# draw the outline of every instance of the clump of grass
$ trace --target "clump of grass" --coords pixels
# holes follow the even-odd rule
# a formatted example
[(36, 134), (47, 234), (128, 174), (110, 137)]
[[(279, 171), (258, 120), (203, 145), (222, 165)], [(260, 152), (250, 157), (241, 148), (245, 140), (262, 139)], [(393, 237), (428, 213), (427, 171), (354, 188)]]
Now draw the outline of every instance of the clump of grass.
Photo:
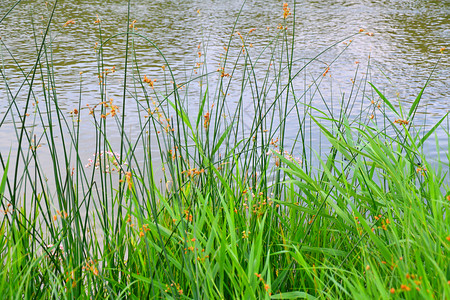
[[(450, 226), (448, 220), (450, 193), (444, 161), (434, 165), (428, 163), (421, 146), (438, 128), (448, 134), (448, 113), (426, 133), (412, 127), (423, 89), (407, 113), (393, 104), (373, 85), (366, 91), (367, 76), (358, 85), (356, 73), (350, 97), (333, 106), (324, 98), (322, 110), (310, 95), (320, 94), (334, 59), (314, 73), (310, 85), (299, 90), (296, 81), (336, 43), (302, 64), (294, 55), (295, 9), (284, 4), (279, 14), (283, 21), (270, 43), (254, 56), (246, 36), (233, 30), (218, 71), (208, 71), (205, 54), (200, 55), (192, 75), (177, 79), (163, 53), (149, 39), (134, 30), (135, 22), (129, 18), (124, 33), (110, 37), (103, 37), (101, 18), (95, 20), (100, 38), (96, 52), (98, 61), (99, 101), (86, 108), (81, 102), (68, 114), (61, 110), (53, 74), (51, 24), (56, 5), (49, 6), (49, 21), (42, 39), (36, 38), (36, 62), (28, 74), (16, 64), (23, 77), (22, 89), (27, 89), (25, 104), (14, 93), (4, 68), (0, 69), (9, 99), (9, 107), (0, 124), (5, 127), (7, 118), (18, 120), (13, 127), (18, 145), (8, 155), (0, 153), (3, 172), (0, 186), (3, 214), (0, 239), (2, 263), (0, 291), (7, 296), (29, 298), (104, 298), (240, 298), (244, 299), (349, 298), (445, 298), (450, 296)], [(109, 79), (119, 68), (107, 66), (104, 49), (118, 37), (126, 40), (125, 62), (120, 71), (123, 81), (122, 101), (111, 101)], [(134, 44), (143, 41), (165, 60), (162, 82), (143, 72)], [(80, 122), (91, 122), (95, 130), (94, 157), (82, 157)], [(131, 109), (137, 110), (137, 127), (129, 134), (130, 120), (125, 117)], [(269, 57), (265, 74), (256, 73), (262, 56)], [(318, 145), (312, 143), (313, 128), (320, 128), (321, 136)], [(14, 59), (14, 53), (2, 43), (4, 51)], [(288, 132), (297, 131), (293, 142)], [(29, 132), (29, 118), (35, 127)], [(84, 92), (80, 81), (80, 100)]]

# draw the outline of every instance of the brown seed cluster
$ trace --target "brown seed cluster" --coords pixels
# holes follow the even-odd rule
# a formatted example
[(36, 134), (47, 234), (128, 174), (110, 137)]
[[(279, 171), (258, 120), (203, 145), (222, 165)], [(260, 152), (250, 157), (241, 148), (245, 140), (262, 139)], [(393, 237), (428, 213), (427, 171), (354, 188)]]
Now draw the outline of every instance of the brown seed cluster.
[(394, 124), (404, 125), (408, 125), (409, 123), (409, 121), (407, 120), (400, 119), (396, 119), (394, 122)]
[(286, 19), (290, 14), (291, 16), (290, 8), (288, 7), (288, 3), (284, 3), (283, 6), (283, 18)]

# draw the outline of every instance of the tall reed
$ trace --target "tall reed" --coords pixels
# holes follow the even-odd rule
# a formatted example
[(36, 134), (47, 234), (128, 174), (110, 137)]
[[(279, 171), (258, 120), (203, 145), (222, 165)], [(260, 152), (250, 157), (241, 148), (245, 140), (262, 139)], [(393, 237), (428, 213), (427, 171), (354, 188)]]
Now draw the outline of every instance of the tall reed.
[[(284, 23), (279, 25), (277, 34), (256, 54), (247, 40), (251, 33), (237, 33), (238, 16), (217, 72), (208, 68), (206, 49), (199, 48), (200, 55), (191, 73), (182, 78), (177, 77), (163, 52), (147, 37), (136, 31), (130, 16), (131, 3), (123, 33), (105, 37), (100, 17), (95, 21), (99, 38), (96, 51), (99, 103), (87, 105), (83, 101), (83, 77), (80, 73), (79, 102), (69, 113), (61, 109), (53, 59), (53, 44), (57, 34), (52, 23), (58, 1), (49, 7), (48, 21), (42, 35), (34, 34), (36, 57), (30, 72), (23, 68), (14, 51), (0, 40), (2, 55), (12, 59), (23, 81), (19, 84), (11, 81), (4, 63), (0, 69), (9, 107), (1, 117), (0, 127), (13, 129), (17, 142), (9, 153), (0, 153), (2, 171), (0, 190), (3, 213), (0, 238), (2, 261), (0, 290), (7, 298), (237, 298), (241, 299), (354, 298), (446, 298), (450, 296), (450, 246), (448, 160), (434, 165), (428, 163), (421, 146), (439, 130), (448, 136), (450, 144), (448, 113), (427, 132), (412, 127), (423, 93), (431, 77), (408, 110), (388, 100), (375, 84), (369, 82), (370, 63), (362, 76), (356, 71), (348, 98), (330, 99), (323, 93), (329, 81), (329, 70), (351, 43), (319, 69), (323, 56), (343, 42), (364, 35), (362, 31), (338, 41), (309, 59), (297, 58), (294, 46), (296, 9), (285, 4), (280, 11)], [(144, 43), (164, 60), (163, 83), (145, 75), (135, 43)], [(125, 41), (125, 62), (120, 68), (108, 66), (105, 49), (116, 40)], [(82, 122), (91, 122), (96, 134), (94, 154), (89, 161), (82, 153)], [(108, 96), (115, 87), (109, 81), (119, 73), (123, 83), (122, 100), (117, 104)], [(298, 85), (300, 78), (309, 78), (309, 84)], [(268, 58), (264, 73), (259, 67)], [(321, 137), (313, 139), (318, 129)]]

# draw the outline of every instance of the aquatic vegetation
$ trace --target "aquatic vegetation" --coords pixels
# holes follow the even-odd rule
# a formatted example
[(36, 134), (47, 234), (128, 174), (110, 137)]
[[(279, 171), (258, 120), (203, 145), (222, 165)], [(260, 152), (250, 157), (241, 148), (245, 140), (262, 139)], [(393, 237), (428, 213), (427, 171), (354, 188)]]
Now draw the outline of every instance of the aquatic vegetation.
[[(199, 45), (196, 49), (191, 75), (180, 78), (159, 48), (146, 36), (135, 31), (138, 20), (131, 21), (129, 11), (124, 32), (108, 37), (102, 35), (102, 27), (107, 18), (92, 17), (89, 22), (100, 34), (94, 48), (98, 66), (92, 79), (99, 88), (97, 96), (85, 105), (81, 78), (78, 105), (62, 110), (53, 75), (52, 48), (53, 40), (45, 30), (42, 39), (36, 38), (37, 49), (35, 64), (29, 74), (18, 68), (23, 85), (28, 89), (25, 101), (12, 92), (12, 82), (2, 78), (10, 101), (0, 127), (7, 126), (6, 118), (18, 120), (11, 125), (17, 137), (17, 145), (8, 153), (0, 153), (2, 214), (0, 230), (1, 270), (0, 290), (5, 297), (38, 298), (92, 298), (297, 299), (450, 298), (450, 221), (450, 191), (447, 160), (429, 163), (423, 146), (438, 130), (449, 136), (448, 112), (432, 127), (422, 127), (414, 119), (428, 80), (408, 109), (390, 101), (366, 75), (351, 80), (352, 95), (336, 104), (325, 93), (324, 82), (333, 81), (336, 57), (321, 59), (325, 53), (346, 43), (336, 56), (341, 55), (357, 38), (370, 38), (374, 34), (358, 30), (308, 59), (296, 59), (294, 52), (295, 5), (283, 3), (277, 15), (281, 20), (277, 31), (255, 28), (238, 31), (234, 28), (218, 59), (218, 67), (208, 68), (208, 53)], [(126, 44), (125, 64), (109, 67), (104, 49), (110, 41), (121, 38)], [(144, 71), (135, 46), (140, 40), (164, 60), (163, 66)], [(84, 122), (91, 124), (95, 144), (88, 154), (81, 152), (84, 132), (80, 126)], [(256, 29), (272, 34), (264, 48), (254, 47), (249, 38)], [(270, 58), (263, 74), (256, 72), (259, 57), (267, 54)], [(119, 75), (122, 99), (109, 96), (118, 89), (109, 79)], [(50, 14), (46, 20), (50, 29), (56, 6), (48, 3)], [(302, 76), (313, 79), (299, 87), (297, 80)], [(313, 102), (312, 95), (319, 95), (323, 103)], [(313, 126), (320, 129), (320, 135), (313, 136)], [(70, 19), (64, 26), (76, 24)]]

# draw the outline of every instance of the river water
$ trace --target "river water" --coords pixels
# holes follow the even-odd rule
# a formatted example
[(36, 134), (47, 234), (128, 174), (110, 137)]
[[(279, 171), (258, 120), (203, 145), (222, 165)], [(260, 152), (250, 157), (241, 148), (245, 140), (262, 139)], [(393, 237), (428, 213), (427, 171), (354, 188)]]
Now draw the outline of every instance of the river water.
[[(249, 0), (244, 5), (242, 0), (221, 1), (217, 0), (137, 1), (132, 0), (129, 8), (127, 1), (116, 0), (100, 1), (76, 0), (59, 0), (56, 7), (51, 29), (53, 66), (60, 110), (67, 114), (78, 106), (81, 98), (83, 108), (86, 104), (94, 105), (99, 102), (98, 68), (95, 44), (100, 41), (98, 26), (94, 22), (98, 16), (101, 20), (102, 40), (121, 33), (128, 29), (127, 13), (130, 9), (130, 20), (135, 20), (135, 32), (147, 37), (161, 50), (179, 82), (187, 79), (195, 64), (200, 49), (211, 69), (216, 69), (232, 32), (246, 33), (255, 27), (247, 41), (252, 44), (255, 53), (267, 45), (276, 34), (278, 24), (283, 22), (283, 2), (270, 0)], [(447, 113), (450, 107), (450, 62), (448, 50), (442, 56), (439, 49), (450, 46), (450, 1), (399, 1), (350, 1), (296, 1), (295, 57), (303, 63), (329, 46), (363, 29), (371, 35), (359, 34), (332, 66), (329, 72), (333, 79), (333, 88), (323, 88), (321, 97), (339, 97), (350, 94), (351, 82), (358, 67), (358, 76), (363, 76), (370, 58), (370, 80), (390, 99), (399, 99), (407, 109), (415, 99), (435, 66), (437, 66), (430, 83), (424, 93), (417, 117), (420, 123), (429, 126), (435, 123)], [(28, 91), (20, 86), (25, 79), (20, 69), (29, 72), (36, 60), (35, 34), (45, 29), (53, 1), (21, 1), (0, 25), (2, 69), (12, 94), (18, 93), (18, 106), (23, 105)], [(125, 57), (125, 36), (121, 35), (114, 38), (104, 49), (105, 67), (115, 66), (117, 71), (110, 81), (110, 85), (118, 87), (110, 90), (109, 96), (119, 103), (123, 96), (122, 82)], [(149, 43), (136, 38), (135, 47), (142, 73), (158, 79), (154, 86), (162, 85), (163, 71), (161, 67), (165, 62)], [(14, 117), (7, 116), (0, 129), (0, 150), (4, 156), (16, 147), (17, 139), (13, 129)], [(80, 123), (81, 141), (80, 156), (87, 161), (94, 151), (92, 122)], [(347, 45), (340, 43), (321, 57), (325, 63), (313, 65), (318, 68), (306, 74), (320, 73)], [(8, 91), (3, 82), (0, 88), (0, 118), (4, 118), (9, 104)], [(127, 109), (128, 131), (132, 135), (134, 126), (138, 126), (138, 108), (134, 106)], [(441, 155), (448, 153), (448, 140), (443, 131), (438, 131), (437, 141), (442, 146)], [(0, 18), (18, 1), (0, 0)], [(431, 160), (437, 158), (435, 140), (424, 145)], [(261, 58), (261, 65), (267, 66), (271, 57), (267, 54)], [(313, 98), (313, 106), (323, 107), (323, 99)], [(121, 140), (119, 133), (111, 132), (112, 142)], [(295, 139), (296, 131), (287, 132), (287, 139)], [(73, 24), (63, 27), (68, 20), (74, 20)], [(294, 3), (290, 0), (289, 7), (293, 10)], [(248, 111), (253, 106), (249, 102)]]

